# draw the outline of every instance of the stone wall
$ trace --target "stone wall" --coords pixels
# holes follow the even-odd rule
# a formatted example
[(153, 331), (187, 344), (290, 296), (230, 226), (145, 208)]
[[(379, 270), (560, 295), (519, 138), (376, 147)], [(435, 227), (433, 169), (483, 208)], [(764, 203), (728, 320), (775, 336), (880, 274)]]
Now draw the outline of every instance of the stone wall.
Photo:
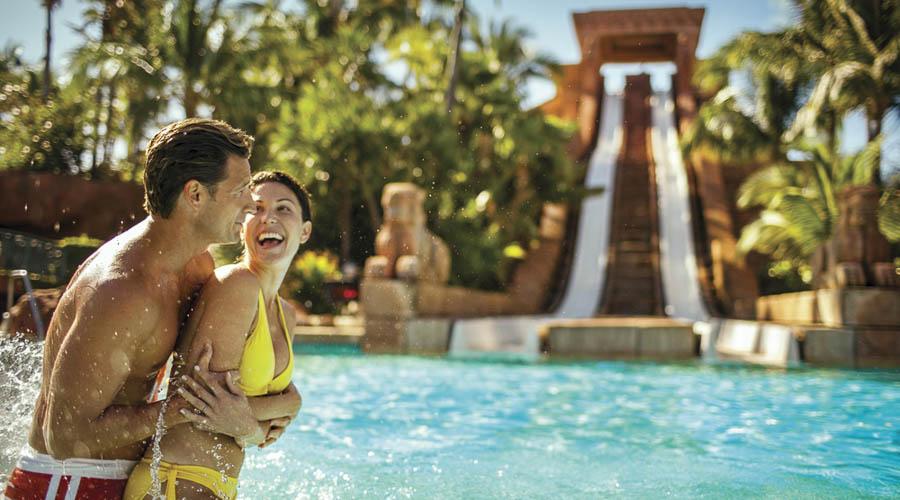
[(802, 360), (811, 364), (856, 367), (900, 367), (900, 290), (890, 288), (856, 287), (854, 288), (828, 289), (782, 294), (762, 297), (757, 300), (757, 318), (762, 321), (769, 321), (792, 326), (802, 344)]

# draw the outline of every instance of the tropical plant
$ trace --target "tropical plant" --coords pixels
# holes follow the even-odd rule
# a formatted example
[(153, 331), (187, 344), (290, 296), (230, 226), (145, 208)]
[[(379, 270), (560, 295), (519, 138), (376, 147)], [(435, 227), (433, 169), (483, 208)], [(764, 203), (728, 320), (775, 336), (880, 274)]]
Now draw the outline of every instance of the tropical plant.
[[(792, 45), (790, 32), (766, 33), (747, 32), (740, 35), (722, 47), (711, 57), (700, 62), (693, 78), (695, 84), (702, 93), (712, 96), (699, 110), (698, 116), (682, 140), (685, 152), (714, 154), (719, 160), (737, 164), (778, 162), (786, 160), (790, 145), (784, 141), (784, 136), (802, 105), (806, 87), (814, 77), (813, 68), (798, 56)], [(826, 140), (833, 141), (837, 134), (832, 130)]]
[[(552, 61), (524, 49), (528, 33), (506, 22), (484, 29), (462, 0), (413, 1), (349, 2), (338, 0), (302, 0), (298, 9), (278, 0), (236, 3), (219, 0), (89, 0), (84, 15), (82, 46), (73, 55), (70, 79), (53, 102), (78, 104), (53, 124), (70, 123), (71, 137), (52, 140), (71, 149), (69, 170), (92, 176), (120, 175), (134, 179), (140, 175), (141, 148), (150, 134), (174, 110), (220, 118), (253, 134), (257, 138), (251, 162), (257, 168), (288, 170), (306, 182), (314, 197), (314, 237), (311, 249), (336, 252), (342, 261), (360, 263), (373, 252), (374, 235), (381, 223), (380, 193), (387, 182), (408, 181), (425, 188), (428, 225), (447, 241), (453, 252), (452, 283), (490, 289), (503, 288), (508, 270), (532, 246), (543, 202), (577, 199), (576, 184), (581, 174), (567, 158), (565, 147), (572, 128), (537, 111), (522, 109), (526, 79), (549, 76), (556, 69)], [(0, 144), (18, 155), (0, 154), (0, 165), (42, 165), (20, 154), (32, 128), (18, 117), (0, 132), (11, 139)], [(455, 31), (459, 36), (459, 49), (453, 51), (450, 42)], [(41, 80), (22, 77), (28, 88)], [(52, 169), (69, 163), (54, 160)], [(116, 156), (125, 144), (126, 157)]]
[[(458, 101), (447, 114), (448, 63), (452, 25), (439, 19), (394, 24), (394, 29), (374, 35), (361, 29), (360, 21), (352, 11), (339, 22), (326, 24), (330, 29), (306, 34), (309, 59), (321, 61), (297, 87), (297, 100), (281, 105), (280, 128), (272, 140), (271, 165), (294, 172), (308, 183), (316, 201), (316, 245), (340, 249), (341, 259), (360, 261), (371, 253), (371, 243), (381, 220), (379, 195), (386, 182), (405, 181), (421, 185), (428, 194), (425, 205), (430, 227), (449, 243), (453, 256), (451, 283), (491, 289), (503, 288), (508, 268), (520, 255), (502, 253), (508, 247), (530, 248), (543, 201), (567, 199), (580, 174), (567, 159), (564, 147), (572, 130), (534, 110), (521, 109), (525, 78), (548, 75), (555, 69), (548, 59), (527, 53), (521, 42), (528, 34), (505, 22), (484, 33), (471, 13), (465, 35), (471, 43), (460, 51), (455, 92)], [(373, 59), (385, 56), (388, 63), (403, 70), (389, 78)], [(329, 49), (327, 59), (315, 53), (320, 47)]]
[[(744, 228), (737, 248), (744, 253), (754, 250), (770, 256), (774, 260), (773, 267), (798, 269), (806, 282), (811, 276), (807, 262), (815, 250), (830, 237), (839, 214), (836, 194), (847, 186), (871, 184), (877, 165), (881, 144), (880, 136), (857, 154), (846, 156), (837, 155), (823, 142), (802, 145), (806, 159), (773, 165), (758, 171), (745, 180), (739, 191), (738, 207), (745, 209), (761, 207), (759, 217)], [(900, 212), (897, 208), (897, 195), (886, 193), (880, 201), (879, 220), (884, 232), (892, 242), (900, 241)]]
[[(743, 229), (738, 247), (745, 252), (755, 250), (772, 257), (769, 272), (799, 271), (809, 280), (807, 257), (830, 236), (837, 212), (834, 194), (844, 186), (865, 183), (881, 184), (881, 124), (886, 114), (900, 104), (900, 40), (897, 36), (900, 9), (896, 1), (798, 0), (794, 2), (799, 19), (797, 25), (775, 33), (746, 32), (721, 48), (715, 55), (699, 64), (693, 81), (710, 99), (700, 108), (697, 119), (683, 139), (685, 154), (711, 154), (727, 164), (769, 165), (745, 180), (739, 192), (739, 208), (762, 208), (757, 219)], [(842, 119), (852, 110), (862, 107), (868, 115), (869, 142), (860, 153), (844, 157), (839, 152), (839, 138)], [(880, 229), (893, 241), (897, 241), (897, 199), (891, 188), (881, 198)]]
[(294, 262), (284, 282), (285, 289), (290, 291), (292, 296), (302, 304), (310, 314), (334, 314), (338, 310), (328, 294), (327, 282), (339, 280), (341, 276), (338, 266), (338, 259), (330, 252), (304, 251)]
[(0, 91), (0, 169), (23, 169), (61, 173), (82, 173), (81, 157), (85, 147), (83, 115), (84, 105), (79, 93), (69, 89), (52, 93), (47, 101), (43, 100), (42, 81), (36, 70), (25, 66), (19, 57), (19, 50), (15, 47), (7, 47), (0, 55), (0, 79), (3, 83)]
[[(900, 109), (900, 3), (896, 0), (830, 0), (824, 1), (800, 0), (795, 3), (800, 13), (801, 23), (792, 30), (799, 56), (815, 67), (817, 78), (813, 90), (786, 137), (789, 142), (803, 131), (815, 128), (817, 119), (824, 107), (829, 106), (842, 112), (861, 107), (866, 112), (868, 140), (873, 140), (880, 134), (884, 119), (889, 111)], [(880, 175), (874, 175), (874, 181), (880, 184)]]

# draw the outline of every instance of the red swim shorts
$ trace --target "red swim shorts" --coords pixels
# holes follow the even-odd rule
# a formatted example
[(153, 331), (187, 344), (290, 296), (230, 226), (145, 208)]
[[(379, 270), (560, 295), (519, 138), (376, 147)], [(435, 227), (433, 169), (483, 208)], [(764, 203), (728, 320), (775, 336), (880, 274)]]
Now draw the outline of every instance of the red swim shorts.
[(5, 499), (14, 500), (68, 500), (121, 499), (123, 494), (131, 468), (136, 462), (124, 460), (107, 460), (79, 459), (57, 460), (26, 447), (15, 468), (11, 473), (4, 492)]

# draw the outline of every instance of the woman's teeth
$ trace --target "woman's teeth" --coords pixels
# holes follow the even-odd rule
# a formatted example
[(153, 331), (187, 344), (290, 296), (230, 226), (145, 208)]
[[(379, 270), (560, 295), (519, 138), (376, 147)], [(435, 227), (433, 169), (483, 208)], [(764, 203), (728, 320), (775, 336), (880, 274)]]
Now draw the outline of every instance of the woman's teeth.
[(258, 241), (263, 248), (270, 248), (278, 245), (284, 240), (283, 236), (277, 233), (271, 232), (264, 232), (258, 236)]

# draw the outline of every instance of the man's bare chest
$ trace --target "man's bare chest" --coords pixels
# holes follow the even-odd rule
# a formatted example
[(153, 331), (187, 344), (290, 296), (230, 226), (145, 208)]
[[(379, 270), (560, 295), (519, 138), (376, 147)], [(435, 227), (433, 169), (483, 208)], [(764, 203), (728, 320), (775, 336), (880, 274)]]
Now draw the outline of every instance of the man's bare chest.
[(153, 378), (158, 370), (165, 364), (171, 354), (176, 348), (179, 334), (183, 329), (186, 321), (196, 299), (195, 286), (187, 290), (183, 290), (167, 299), (159, 309), (164, 312), (158, 319), (156, 327), (152, 335), (148, 336), (135, 359), (133, 373), (142, 378)]

